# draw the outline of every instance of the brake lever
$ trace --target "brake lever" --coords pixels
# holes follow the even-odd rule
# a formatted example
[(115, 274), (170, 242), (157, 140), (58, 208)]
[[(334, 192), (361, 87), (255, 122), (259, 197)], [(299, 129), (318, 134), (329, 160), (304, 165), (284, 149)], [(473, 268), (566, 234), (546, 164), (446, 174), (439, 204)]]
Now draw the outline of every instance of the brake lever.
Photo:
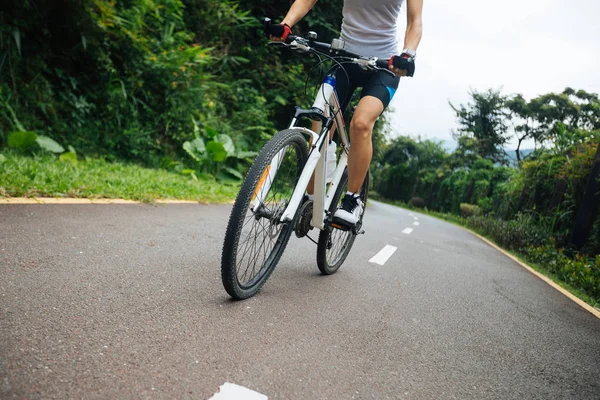
[(301, 53), (308, 53), (312, 51), (313, 49), (309, 46), (306, 45), (302, 43), (298, 43), (297, 41), (292, 41), (294, 42), (287, 44), (289, 43), (272, 41), (267, 44), (270, 45), (278, 45), (286, 48), (290, 48)]
[[(389, 68), (386, 64), (386, 67), (382, 67), (378, 65), (378, 61), (380, 61), (379, 59), (376, 59), (372, 66), (372, 68), (378, 71), (382, 71), (387, 73), (391, 75), (392, 77), (396, 77), (395, 73), (390, 70), (389, 69)], [(380, 60), (382, 61), (384, 60)]]
[(271, 45), (273, 46), (278, 45), (286, 47), (291, 47), (291, 45), (284, 42), (278, 41), (269, 41), (268, 45), (271, 46)]
[(364, 69), (368, 69), (376, 71), (382, 71), (387, 73), (393, 76), (396, 76), (393, 72), (386, 68), (381, 67), (377, 65), (377, 59), (373, 60), (374, 59), (361, 59), (351, 58), (352, 62), (353, 61)]

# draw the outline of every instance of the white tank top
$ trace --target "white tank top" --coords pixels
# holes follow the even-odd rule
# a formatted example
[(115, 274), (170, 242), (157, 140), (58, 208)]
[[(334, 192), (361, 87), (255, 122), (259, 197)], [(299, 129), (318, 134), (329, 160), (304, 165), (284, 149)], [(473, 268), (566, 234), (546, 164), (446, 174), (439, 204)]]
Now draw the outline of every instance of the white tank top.
[(397, 21), (403, 0), (344, 0), (343, 13), (343, 19), (341, 31), (341, 38), (346, 42), (346, 50), (368, 57), (376, 57), (388, 60), (391, 56), (399, 54), (397, 34)]

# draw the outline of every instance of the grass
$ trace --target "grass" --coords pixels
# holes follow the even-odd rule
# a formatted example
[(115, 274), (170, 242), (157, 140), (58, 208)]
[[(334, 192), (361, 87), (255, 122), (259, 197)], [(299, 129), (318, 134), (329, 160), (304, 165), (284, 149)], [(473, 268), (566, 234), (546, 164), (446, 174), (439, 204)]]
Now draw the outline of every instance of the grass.
[(403, 208), (412, 210), (449, 222), (467, 229), (480, 235), (512, 255), (522, 262), (541, 274), (547, 277), (560, 286), (593, 307), (600, 309), (600, 302), (590, 296), (584, 291), (578, 288), (572, 286), (560, 279), (557, 274), (550, 271), (542, 265), (529, 261), (525, 254), (511, 250), (506, 249), (497, 243), (497, 241), (485, 234), (468, 226), (466, 219), (460, 216), (454, 214), (438, 212), (415, 207), (410, 204), (403, 202), (386, 199), (376, 193), (370, 193), (370, 197), (374, 199), (385, 203)]
[(28, 156), (9, 151), (0, 154), (0, 197), (52, 197), (85, 198), (120, 198), (145, 202), (150, 202), (161, 199), (189, 200), (214, 203), (232, 201), (240, 187), (236, 184), (219, 182), (211, 177), (194, 180), (191, 176), (160, 169), (143, 168), (137, 165), (118, 162), (108, 162), (102, 159), (88, 159), (74, 163), (59, 160), (56, 156), (48, 154), (37, 154)]

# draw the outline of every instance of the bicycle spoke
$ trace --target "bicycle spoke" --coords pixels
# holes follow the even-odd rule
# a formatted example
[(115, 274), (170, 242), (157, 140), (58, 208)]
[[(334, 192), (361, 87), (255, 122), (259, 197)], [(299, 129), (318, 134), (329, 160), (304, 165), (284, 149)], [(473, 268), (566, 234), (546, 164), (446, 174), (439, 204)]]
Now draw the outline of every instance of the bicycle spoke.
[(259, 193), (262, 188), (270, 188), (267, 193), (261, 193), (260, 205), (254, 205), (254, 211), (249, 209), (243, 219), (236, 257), (237, 261), (237, 277), (241, 285), (250, 285), (263, 274), (264, 268), (276, 246), (284, 225), (279, 220), (288, 203), (299, 174), (297, 148), (291, 145), (285, 147), (274, 166), (276, 173), (269, 174), (266, 179), (259, 183), (260, 188), (255, 190)]
[[(355, 240), (354, 232), (331, 228), (333, 229), (320, 232), (319, 239), (317, 257), (317, 263), (322, 273), (327, 274), (331, 274), (336, 272), (346, 258)], [(336, 208), (340, 206), (342, 196), (347, 190), (347, 175), (343, 175), (343, 181), (338, 188), (335, 195), (336, 204), (332, 204), (330, 211), (333, 212)], [(361, 198), (366, 202), (367, 189), (364, 186), (361, 190)], [(368, 185), (368, 180), (365, 184)]]

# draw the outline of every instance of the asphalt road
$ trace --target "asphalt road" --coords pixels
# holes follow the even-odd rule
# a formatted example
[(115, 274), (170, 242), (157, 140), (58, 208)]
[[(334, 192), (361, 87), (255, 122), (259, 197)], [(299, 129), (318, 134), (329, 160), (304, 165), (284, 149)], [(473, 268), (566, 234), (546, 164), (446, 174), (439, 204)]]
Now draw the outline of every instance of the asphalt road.
[[(23, 398), (181, 398), (208, 399), (227, 381), (277, 399), (600, 399), (600, 320), (500, 253), (459, 227), (376, 202), (366, 209), (365, 235), (358, 238), (346, 264), (334, 276), (319, 276), (315, 261), (316, 246), (307, 240), (292, 239), (277, 269), (259, 294), (248, 301), (230, 302), (220, 282), (221, 246), (230, 205), (0, 205), (0, 399)], [(398, 248), (383, 266), (368, 261), (387, 244)]]

